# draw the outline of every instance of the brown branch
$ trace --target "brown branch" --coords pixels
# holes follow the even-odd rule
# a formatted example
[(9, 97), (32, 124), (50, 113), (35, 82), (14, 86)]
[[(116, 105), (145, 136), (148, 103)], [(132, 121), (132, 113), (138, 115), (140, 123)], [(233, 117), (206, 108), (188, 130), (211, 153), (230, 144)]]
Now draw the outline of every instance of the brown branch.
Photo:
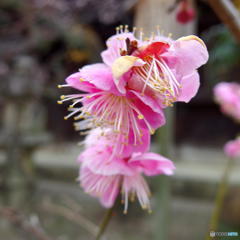
[(233, 34), (239, 43), (240, 41), (240, 14), (238, 10), (235, 7), (231, 0), (208, 0), (208, 2), (209, 4), (217, 15), (222, 21), (225, 25), (227, 25), (230, 30)]
[(41, 228), (34, 225), (26, 219), (23, 215), (24, 214), (19, 213), (18, 210), (8, 207), (3, 207), (1, 208), (0, 209), (0, 214), (12, 224), (17, 227), (21, 229), (25, 232), (32, 235), (33, 236), (37, 239), (40, 240), (54, 240), (45, 234), (47, 233), (45, 233)]

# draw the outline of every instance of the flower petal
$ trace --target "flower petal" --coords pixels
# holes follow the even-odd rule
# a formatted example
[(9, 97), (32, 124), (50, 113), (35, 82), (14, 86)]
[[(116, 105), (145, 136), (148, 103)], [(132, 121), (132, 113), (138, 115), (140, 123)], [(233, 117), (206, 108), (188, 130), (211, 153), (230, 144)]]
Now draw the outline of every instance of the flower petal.
[(115, 84), (119, 91), (124, 94), (126, 92), (125, 88), (126, 82), (125, 80), (129, 77), (125, 75), (125, 78), (123, 75), (127, 73), (133, 66), (141, 66), (145, 64), (146, 63), (139, 58), (134, 56), (123, 56), (118, 58), (113, 62), (112, 67), (112, 71)]
[(148, 153), (140, 154), (136, 154), (131, 158), (129, 162), (129, 166), (136, 169), (141, 172), (144, 172), (145, 175), (150, 176), (161, 174), (172, 175), (175, 168), (175, 167), (172, 161), (160, 155), (155, 153), (150, 152)]
[(237, 139), (227, 142), (224, 147), (224, 151), (227, 156), (231, 158), (239, 157), (240, 155), (240, 138), (237, 138)]
[(181, 91), (179, 96), (177, 100), (180, 101), (186, 102), (186, 103), (190, 101), (197, 93), (200, 85), (199, 75), (197, 71), (193, 71), (193, 72), (185, 76), (181, 79), (181, 85), (182, 87), (180, 91)]
[(153, 130), (165, 124), (165, 116), (163, 111), (155, 102), (154, 104), (154, 100), (149, 100), (152, 99), (146, 96), (145, 97), (140, 95), (133, 91), (130, 91), (128, 92), (129, 96), (133, 96), (133, 101), (135, 106), (139, 111), (142, 114), (138, 116), (140, 123), (141, 127), (146, 129), (146, 128), (150, 129), (151, 128), (147, 127), (148, 125), (151, 126), (152, 130)]
[(157, 98), (153, 96), (153, 97), (150, 96), (146, 94), (143, 94), (139, 92), (132, 90), (130, 90), (128, 91), (132, 93), (144, 103), (148, 106), (155, 112), (162, 114), (163, 111), (162, 110), (161, 104), (158, 102)]
[(116, 199), (119, 192), (120, 176), (105, 176), (93, 173), (89, 168), (83, 167), (82, 167), (80, 171), (80, 175), (79, 179), (82, 187), (83, 187), (84, 191), (88, 193), (92, 196), (100, 198), (101, 202), (104, 207), (108, 208), (112, 207)]
[(87, 81), (97, 87), (98, 89), (106, 91), (116, 90), (113, 80), (111, 69), (106, 65), (105, 64), (97, 63), (99, 64), (94, 64), (83, 67), (80, 71), (81, 74), (83, 79)]
[(183, 75), (191, 73), (194, 70), (198, 68), (207, 62), (208, 58), (208, 53), (207, 49), (205, 45), (201, 39), (195, 36), (188, 36), (179, 39), (173, 43), (173, 44), (167, 52), (163, 53), (162, 57), (163, 56), (165, 60), (171, 68), (175, 68), (177, 69), (177, 73), (181, 73)]
[(127, 175), (131, 175), (132, 174), (132, 170), (126, 165), (124, 159), (120, 156), (116, 155), (112, 155), (113, 149), (113, 147), (107, 145), (99, 144), (92, 147), (90, 147), (83, 151), (78, 158), (78, 162), (82, 162), (82, 166), (87, 167), (93, 172), (97, 174), (99, 174), (107, 176), (121, 174)]
[(126, 47), (126, 39), (129, 38), (129, 40), (136, 40), (136, 39), (133, 34), (129, 32), (130, 33), (125, 33), (117, 34), (113, 36), (107, 40), (107, 48), (106, 50), (102, 52), (101, 57), (102, 55), (103, 62), (109, 66), (111, 66), (115, 60), (121, 56), (120, 53), (121, 50), (127, 50)]
[(127, 213), (128, 205), (128, 201), (129, 197), (134, 196), (136, 195), (140, 204), (143, 209), (146, 209), (151, 210), (149, 196), (150, 198), (150, 192), (149, 187), (147, 183), (141, 174), (137, 173), (133, 176), (123, 176), (122, 191), (124, 203), (124, 211), (125, 215)]
[(107, 66), (105, 64), (97, 63), (98, 64), (94, 64), (88, 65), (79, 70), (81, 71), (76, 73), (75, 73), (69, 76), (66, 80), (66, 81), (70, 86), (79, 90), (89, 92), (93, 92), (101, 90), (105, 91), (109, 91), (113, 93), (118, 94), (118, 92), (115, 86), (112, 75), (111, 69)]
[(76, 89), (81, 91), (88, 92), (92, 92), (96, 91), (96, 87), (92, 84), (87, 81), (84, 81), (83, 77), (82, 79), (82, 74), (79, 72), (76, 73), (72, 74), (68, 77), (67, 76), (66, 80), (65, 80), (67, 84)]

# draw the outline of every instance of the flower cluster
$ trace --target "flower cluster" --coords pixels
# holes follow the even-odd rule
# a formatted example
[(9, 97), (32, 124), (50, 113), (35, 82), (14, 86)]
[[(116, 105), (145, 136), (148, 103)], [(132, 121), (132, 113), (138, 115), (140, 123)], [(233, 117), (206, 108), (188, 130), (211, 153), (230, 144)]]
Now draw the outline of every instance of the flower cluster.
[[(226, 82), (222, 82), (218, 84), (217, 84), (214, 89), (214, 96), (217, 103), (220, 104), (221, 109), (223, 113), (233, 118), (235, 121), (240, 122), (240, 84), (233, 82), (230, 83)], [(239, 137), (234, 140), (230, 141), (225, 145), (224, 150), (225, 154), (231, 158), (240, 156), (240, 141)]]
[(101, 53), (103, 62), (86, 66), (68, 77), (65, 84), (58, 87), (71, 87), (78, 91), (74, 94), (61, 96), (60, 104), (67, 100), (72, 102), (69, 107), (70, 113), (64, 119), (74, 116), (76, 121), (75, 126), (77, 130), (91, 130), (85, 140), (85, 149), (80, 155), (77, 161), (81, 164), (79, 181), (84, 190), (91, 195), (99, 198), (105, 207), (111, 207), (121, 191), (126, 213), (128, 206), (128, 199), (133, 200), (136, 195), (143, 209), (150, 209), (149, 197), (150, 191), (147, 184), (142, 175), (151, 176), (161, 174), (169, 175), (173, 173), (174, 165), (171, 161), (160, 155), (149, 152), (150, 136), (158, 128), (165, 124), (164, 108), (171, 106), (178, 101), (189, 102), (197, 93), (199, 86), (199, 77), (197, 69), (207, 61), (208, 53), (205, 45), (202, 40), (195, 36), (183, 37), (175, 41), (156, 33), (144, 40), (141, 31), (138, 38), (136, 38), (135, 29), (130, 33), (126, 27), (119, 26), (116, 34), (107, 40), (107, 49)]

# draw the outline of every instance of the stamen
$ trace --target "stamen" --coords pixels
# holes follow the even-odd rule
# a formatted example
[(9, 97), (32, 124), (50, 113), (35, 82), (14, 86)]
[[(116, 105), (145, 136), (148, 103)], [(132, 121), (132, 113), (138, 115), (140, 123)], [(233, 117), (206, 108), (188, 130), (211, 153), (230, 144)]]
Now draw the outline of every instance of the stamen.
[(144, 31), (143, 33), (143, 28), (141, 28), (139, 29), (140, 33), (139, 31), (140, 37), (139, 35), (140, 41), (143, 41)]
[(120, 34), (119, 33), (120, 28), (118, 27), (116, 27), (116, 34)]
[(161, 94), (163, 98), (163, 104), (167, 106), (172, 106), (172, 104), (177, 98), (179, 94), (181, 86), (179, 82), (177, 80), (170, 68), (168, 66), (163, 59), (158, 59), (152, 56), (146, 56), (144, 60), (145, 60), (146, 64), (144, 66), (140, 67), (136, 67), (134, 70), (136, 73), (144, 83), (142, 90), (142, 94), (144, 94), (144, 92), (147, 86), (148, 86)]
[(134, 36), (137, 30), (137, 27), (133, 27), (132, 33), (133, 33)]
[(120, 30), (120, 33), (123, 33), (123, 25), (121, 25), (119, 26)]
[(67, 84), (63, 84), (61, 85), (57, 85), (58, 88), (69, 87), (71, 86)]

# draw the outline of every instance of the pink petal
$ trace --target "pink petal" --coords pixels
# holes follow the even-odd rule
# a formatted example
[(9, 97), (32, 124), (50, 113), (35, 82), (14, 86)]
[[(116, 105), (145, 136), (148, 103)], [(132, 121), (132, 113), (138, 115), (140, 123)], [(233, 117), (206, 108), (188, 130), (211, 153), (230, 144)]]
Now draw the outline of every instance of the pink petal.
[(240, 138), (235, 139), (237, 140), (233, 140), (226, 143), (224, 147), (224, 151), (227, 156), (231, 158), (240, 157)]
[(109, 91), (113, 93), (118, 93), (118, 92), (113, 81), (111, 69), (104, 64), (99, 63), (97, 64), (88, 65), (84, 67), (78, 72), (69, 76), (66, 80), (67, 83), (74, 88), (75, 88), (82, 91), (89, 92), (95, 92), (101, 90), (105, 91)]
[(99, 174), (107, 176), (121, 174), (127, 175), (131, 175), (132, 174), (132, 170), (127, 166), (124, 160), (121, 156), (113, 155), (112, 154), (113, 147), (107, 145), (105, 146), (101, 145), (97, 145), (93, 147), (89, 147), (81, 153), (78, 159), (79, 162), (82, 162), (82, 166), (87, 167), (93, 172), (97, 174)]
[(80, 72), (76, 72), (78, 73), (71, 74), (68, 78), (67, 76), (66, 80), (65, 80), (67, 84), (68, 84), (72, 87), (81, 91), (88, 92), (92, 92), (96, 91), (96, 87), (92, 84), (87, 81), (84, 81)]
[(149, 152), (150, 153), (139, 154), (135, 154), (129, 161), (129, 166), (136, 169), (141, 172), (144, 172), (145, 175), (150, 176), (161, 174), (169, 175), (173, 174), (173, 169), (174, 171), (175, 167), (172, 161), (158, 154)]
[(101, 202), (104, 207), (111, 208), (114, 203), (119, 192), (120, 176), (104, 176), (97, 174), (94, 173), (89, 169), (85, 167), (81, 167), (80, 175), (79, 179), (82, 187), (83, 187), (84, 191), (90, 194), (91, 196), (100, 198)]
[(142, 129), (142, 133), (141, 142), (139, 144), (135, 145), (134, 142), (134, 136), (132, 131), (130, 131), (130, 133), (128, 137), (129, 144), (125, 146), (125, 150), (124, 150), (126, 154), (124, 155), (129, 157), (133, 152), (139, 152), (143, 153), (148, 151), (150, 147), (150, 134), (148, 130), (146, 129)]
[(114, 84), (111, 70), (109, 67), (104, 64), (98, 63), (99, 64), (94, 64), (83, 67), (80, 71), (82, 78), (95, 86), (99, 89), (102, 90), (107, 91), (114, 90), (112, 91), (116, 92), (115, 84)]
[[(148, 130), (144, 129), (142, 129), (142, 136), (138, 144), (135, 144), (135, 140), (133, 131), (131, 130), (130, 130), (128, 138), (124, 135), (114, 133), (111, 128), (96, 128), (92, 130), (91, 130), (87, 137), (85, 139), (84, 143), (87, 148), (97, 146), (98, 149), (103, 149), (107, 146), (112, 148), (112, 152), (120, 157), (125, 158), (129, 157), (134, 152), (145, 152), (149, 150), (150, 140), (150, 135)], [(82, 158), (81, 156), (80, 161), (80, 163)]]
[(149, 187), (147, 183), (141, 174), (137, 173), (135, 175), (131, 176), (124, 176), (123, 178), (122, 189), (122, 193), (124, 201), (124, 213), (127, 213), (129, 197), (132, 195), (130, 194), (136, 195), (140, 204), (143, 209), (146, 209), (151, 210), (149, 196), (150, 198), (150, 192)]
[(177, 100), (180, 101), (186, 102), (186, 103), (190, 101), (197, 93), (200, 85), (199, 75), (197, 71), (194, 71), (188, 75), (184, 76), (181, 80), (181, 83), (182, 87), (180, 90), (181, 92)]
[(104, 63), (108, 65), (109, 66), (111, 66), (115, 60), (121, 56), (120, 54), (120, 50), (126, 50), (126, 39), (128, 38), (131, 40), (136, 40), (133, 34), (129, 32), (129, 33), (116, 34), (107, 40), (107, 49), (101, 53), (102, 58)]
[(220, 104), (222, 112), (232, 117), (238, 121), (240, 120), (240, 84), (233, 82), (230, 83), (226, 82), (221, 82), (214, 87), (214, 92), (215, 100)]
[(207, 62), (208, 58), (208, 53), (207, 49), (201, 42), (194, 39), (194, 35), (192, 39), (188, 38), (186, 41), (186, 37), (178, 40), (171, 46), (170, 50), (162, 55), (171, 68), (177, 68), (179, 73), (183, 75), (188, 74), (195, 70)]
[(143, 95), (142, 93), (132, 90), (128, 91), (132, 93), (144, 103), (148, 106), (155, 112), (162, 114), (163, 110), (162, 112), (162, 108), (161, 106), (157, 100), (157, 99), (146, 94)]
[[(150, 98), (145, 97), (137, 98), (134, 97), (134, 103), (134, 104), (136, 107), (141, 113), (144, 118), (139, 120), (138, 120), (141, 126), (146, 129), (147, 128), (147, 124), (150, 125), (153, 130), (165, 124), (165, 117), (162, 109), (158, 108), (160, 107), (156, 105), (156, 107), (155, 108), (154, 102), (150, 101)], [(129, 95), (130, 97), (133, 92), (129, 91)], [(134, 95), (135, 97), (136, 95), (136, 93), (134, 93)]]

